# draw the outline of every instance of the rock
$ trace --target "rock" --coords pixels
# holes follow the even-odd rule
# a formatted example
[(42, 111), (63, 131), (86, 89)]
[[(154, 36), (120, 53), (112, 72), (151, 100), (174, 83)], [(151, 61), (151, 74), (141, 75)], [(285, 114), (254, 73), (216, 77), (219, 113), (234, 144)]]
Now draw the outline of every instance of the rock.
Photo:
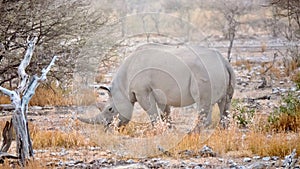
[(218, 161), (223, 162), (224, 162), (224, 159), (223, 158), (219, 158)]
[(0, 104), (0, 110), (3, 111), (11, 111), (15, 109), (13, 105), (11, 104)]
[(135, 163), (134, 162), (134, 160), (130, 159), (129, 158), (126, 162), (126, 163), (131, 164)]
[(97, 151), (101, 149), (100, 147), (89, 147), (89, 150), (93, 151)]
[(243, 162), (248, 162), (246, 163), (251, 162), (251, 158), (246, 157), (246, 158), (243, 159)]
[(261, 162), (258, 162), (254, 163), (247, 167), (247, 168), (256, 169), (263, 169), (267, 168), (267, 165), (265, 163)]
[(215, 157), (216, 155), (215, 151), (214, 153), (212, 149), (212, 148), (206, 145), (204, 145), (202, 149), (199, 151), (199, 155), (203, 157)]
[(272, 94), (279, 94), (279, 89), (277, 88), (272, 88)]
[(178, 154), (184, 157), (190, 157), (195, 155), (195, 153), (191, 150), (183, 150), (178, 153)]
[(236, 168), (237, 167), (237, 163), (236, 163), (232, 160), (228, 160), (228, 162), (226, 163), (228, 163), (230, 168)]
[(42, 110), (44, 108), (40, 106), (32, 106), (28, 109), (33, 110)]
[(287, 89), (284, 89), (282, 88), (278, 90), (282, 93), (286, 93), (287, 91)]
[(192, 169), (204, 169), (204, 168), (200, 166), (196, 166)]
[(257, 160), (261, 158), (260, 156), (254, 156), (253, 159)]
[(271, 159), (271, 157), (267, 156), (268, 157), (263, 157), (262, 160), (265, 161), (270, 161)]
[(290, 91), (294, 92), (297, 91), (297, 87), (292, 87), (291, 86)]
[(272, 160), (276, 161), (280, 159), (279, 158), (278, 156), (272, 156), (271, 159)]
[(289, 155), (285, 156), (285, 159), (283, 163), (282, 167), (289, 168), (294, 168), (297, 161), (297, 158), (295, 158), (296, 154), (297, 156), (296, 149), (293, 149), (292, 153)]
[(147, 169), (149, 168), (145, 165), (141, 164), (136, 163), (138, 164), (132, 164), (119, 166), (115, 166), (112, 168), (117, 169)]

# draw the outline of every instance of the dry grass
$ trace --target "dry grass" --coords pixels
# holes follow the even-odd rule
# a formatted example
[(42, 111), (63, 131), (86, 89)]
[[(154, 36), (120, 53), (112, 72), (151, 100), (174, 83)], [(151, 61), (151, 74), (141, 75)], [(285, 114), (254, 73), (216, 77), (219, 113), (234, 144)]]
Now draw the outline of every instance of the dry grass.
[(244, 67), (248, 70), (251, 70), (252, 66), (252, 64), (249, 60), (241, 59), (242, 60), (238, 60), (232, 64), (238, 67), (242, 66), (246, 66)]
[[(45, 166), (45, 162), (46, 163), (43, 159), (38, 159), (40, 160), (33, 160), (27, 161), (26, 165), (26, 169), (47, 169), (51, 166)], [(16, 169), (20, 169), (25, 168), (18, 165), (16, 161), (12, 162), (10, 162), (7, 160), (3, 163), (5, 164), (0, 164), (0, 168), (3, 169), (12, 169), (12, 168)]]
[(299, 141), (300, 143), (300, 138), (298, 133), (284, 133), (284, 132), (269, 134), (262, 132), (250, 132), (247, 136), (246, 138), (247, 142), (247, 146), (249, 150), (251, 150), (252, 153), (263, 156), (278, 156), (283, 157), (291, 152), (294, 148), (297, 150), (297, 154), (299, 154), (300, 152), (300, 146)]
[(43, 86), (39, 86), (36, 91), (30, 102), (30, 105), (43, 106), (55, 105), (56, 106), (64, 106), (71, 105), (73, 101), (72, 102), (72, 98), (68, 96), (68, 91), (63, 91), (63, 90), (59, 88), (54, 86), (55, 85), (50, 86), (42, 85)]
[(0, 95), (0, 104), (10, 104), (11, 102), (9, 97), (5, 95), (1, 94)]
[(285, 64), (285, 74), (288, 76), (290, 76), (292, 72), (293, 72), (299, 67), (299, 63), (297, 61), (293, 60), (289, 61), (288, 60)]
[[(31, 107), (32, 106), (67, 106), (76, 104), (77, 105), (90, 105), (96, 102), (97, 98), (97, 94), (94, 90), (88, 89), (82, 90), (75, 96), (70, 95), (70, 91), (65, 91), (60, 88), (53, 85), (50, 86), (42, 85), (37, 88), (37, 89), (35, 93), (30, 102)], [(0, 104), (10, 104), (10, 98), (2, 94), (0, 94)]]
[(77, 93), (75, 94), (77, 95), (73, 97), (77, 98), (73, 100), (75, 105), (90, 105), (96, 102), (97, 98), (97, 94), (94, 90), (90, 89), (82, 89)]
[[(58, 87), (55, 87), (55, 85), (48, 86), (46, 85), (40, 85), (37, 89), (35, 93), (30, 102), (30, 105), (41, 106), (47, 106), (51, 105), (60, 106), (65, 106), (72, 105), (73, 103), (73, 99), (68, 93), (70, 92), (62, 90)], [(11, 104), (10, 99), (8, 96), (1, 94), (0, 95), (0, 104)]]
[(273, 64), (269, 62), (267, 63), (263, 63), (261, 64), (262, 68), (260, 69), (260, 73), (263, 74), (268, 73), (273, 75), (274, 77), (278, 78), (282, 77), (281, 71), (278, 67), (273, 65), (272, 67), (271, 64)]
[(210, 146), (217, 154), (221, 156), (240, 157), (249, 157), (254, 155), (267, 156), (278, 156), (283, 157), (291, 152), (295, 148), (297, 151), (297, 153), (300, 153), (300, 139), (299, 134), (291, 133), (283, 133), (285, 132), (269, 134), (262, 132), (252, 132), (254, 131), (246, 132), (241, 132), (233, 129), (231, 130), (216, 130), (207, 140), (203, 142), (203, 134), (202, 136), (198, 134), (187, 135), (178, 146), (171, 151), (175, 154), (183, 150), (190, 150), (199, 151), (199, 149), (205, 145)]
[(300, 89), (300, 71), (299, 71), (295, 72), (295, 74), (291, 77), (293, 78), (291, 78), (293, 82), (295, 82), (298, 89)]
[(262, 41), (264, 42), (261, 42), (261, 52), (265, 52), (267, 50), (267, 46), (266, 42)]
[[(85, 137), (78, 131), (76, 130), (71, 130), (67, 132), (65, 132), (57, 130), (43, 130), (39, 129), (39, 127), (33, 124), (29, 123), (29, 129), (32, 141), (33, 141), (33, 148), (36, 149), (55, 147), (73, 148), (83, 146), (94, 145), (94, 143), (86, 141)], [(1, 133), (2, 135), (2, 130), (4, 127), (6, 121), (2, 120), (1, 122), (0, 120)]]
[(39, 132), (34, 131), (32, 134), (33, 146), (36, 150), (37, 149), (52, 147), (58, 147), (73, 148), (83, 146), (87, 145), (86, 144), (85, 139), (82, 135), (77, 132), (74, 131), (74, 132), (65, 133), (61, 131), (37, 131)]
[(268, 130), (274, 131), (277, 132), (282, 132), (293, 131), (295, 132), (300, 131), (300, 115), (293, 115), (293, 116), (286, 114), (281, 114), (275, 122), (273, 122), (269, 127), (268, 125)]

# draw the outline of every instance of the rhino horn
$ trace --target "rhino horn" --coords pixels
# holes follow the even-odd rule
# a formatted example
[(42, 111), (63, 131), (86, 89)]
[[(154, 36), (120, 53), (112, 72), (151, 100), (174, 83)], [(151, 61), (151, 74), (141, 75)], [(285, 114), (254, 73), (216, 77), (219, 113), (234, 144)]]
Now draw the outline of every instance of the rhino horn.
[(77, 119), (85, 123), (92, 124), (103, 124), (102, 118), (101, 117), (99, 113), (98, 115), (97, 115), (93, 117), (87, 118), (81, 117), (77, 117)]

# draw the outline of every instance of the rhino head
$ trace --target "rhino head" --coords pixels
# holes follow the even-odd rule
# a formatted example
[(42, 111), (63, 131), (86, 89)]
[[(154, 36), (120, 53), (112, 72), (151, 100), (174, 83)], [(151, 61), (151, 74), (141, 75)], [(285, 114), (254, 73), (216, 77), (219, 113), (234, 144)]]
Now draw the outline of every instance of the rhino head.
[[(110, 87), (100, 86), (100, 88), (105, 90), (108, 92), (109, 96), (109, 100), (107, 104), (105, 106), (100, 113), (95, 116), (90, 118), (78, 117), (79, 120), (86, 123), (91, 124), (101, 124), (105, 126), (105, 128), (109, 127), (109, 126), (114, 120), (114, 118), (118, 117), (119, 113), (116, 108), (112, 98), (111, 92), (111, 88)], [(123, 123), (119, 118), (117, 125), (119, 127)]]

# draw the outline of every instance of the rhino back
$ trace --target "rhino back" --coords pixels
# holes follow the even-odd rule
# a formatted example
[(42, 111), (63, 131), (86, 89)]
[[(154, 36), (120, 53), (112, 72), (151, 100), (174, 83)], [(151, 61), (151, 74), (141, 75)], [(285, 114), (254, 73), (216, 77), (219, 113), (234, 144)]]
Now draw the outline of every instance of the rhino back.
[(178, 106), (188, 105), (193, 103), (193, 94), (191, 88), (194, 81), (199, 84), (197, 87), (203, 89), (195, 92), (209, 93), (214, 101), (215, 102), (224, 95), (228, 81), (228, 76), (226, 73), (223, 61), (218, 57), (222, 57), (220, 54), (212, 50), (204, 48), (185, 46), (171, 46), (151, 44), (149, 45), (144, 45), (138, 48), (131, 56), (127, 57), (123, 64), (120, 67), (114, 79), (114, 85), (119, 87), (131, 99), (135, 99), (133, 93), (149, 92), (154, 89), (158, 89), (164, 92), (166, 98), (167, 98), (169, 105)]

